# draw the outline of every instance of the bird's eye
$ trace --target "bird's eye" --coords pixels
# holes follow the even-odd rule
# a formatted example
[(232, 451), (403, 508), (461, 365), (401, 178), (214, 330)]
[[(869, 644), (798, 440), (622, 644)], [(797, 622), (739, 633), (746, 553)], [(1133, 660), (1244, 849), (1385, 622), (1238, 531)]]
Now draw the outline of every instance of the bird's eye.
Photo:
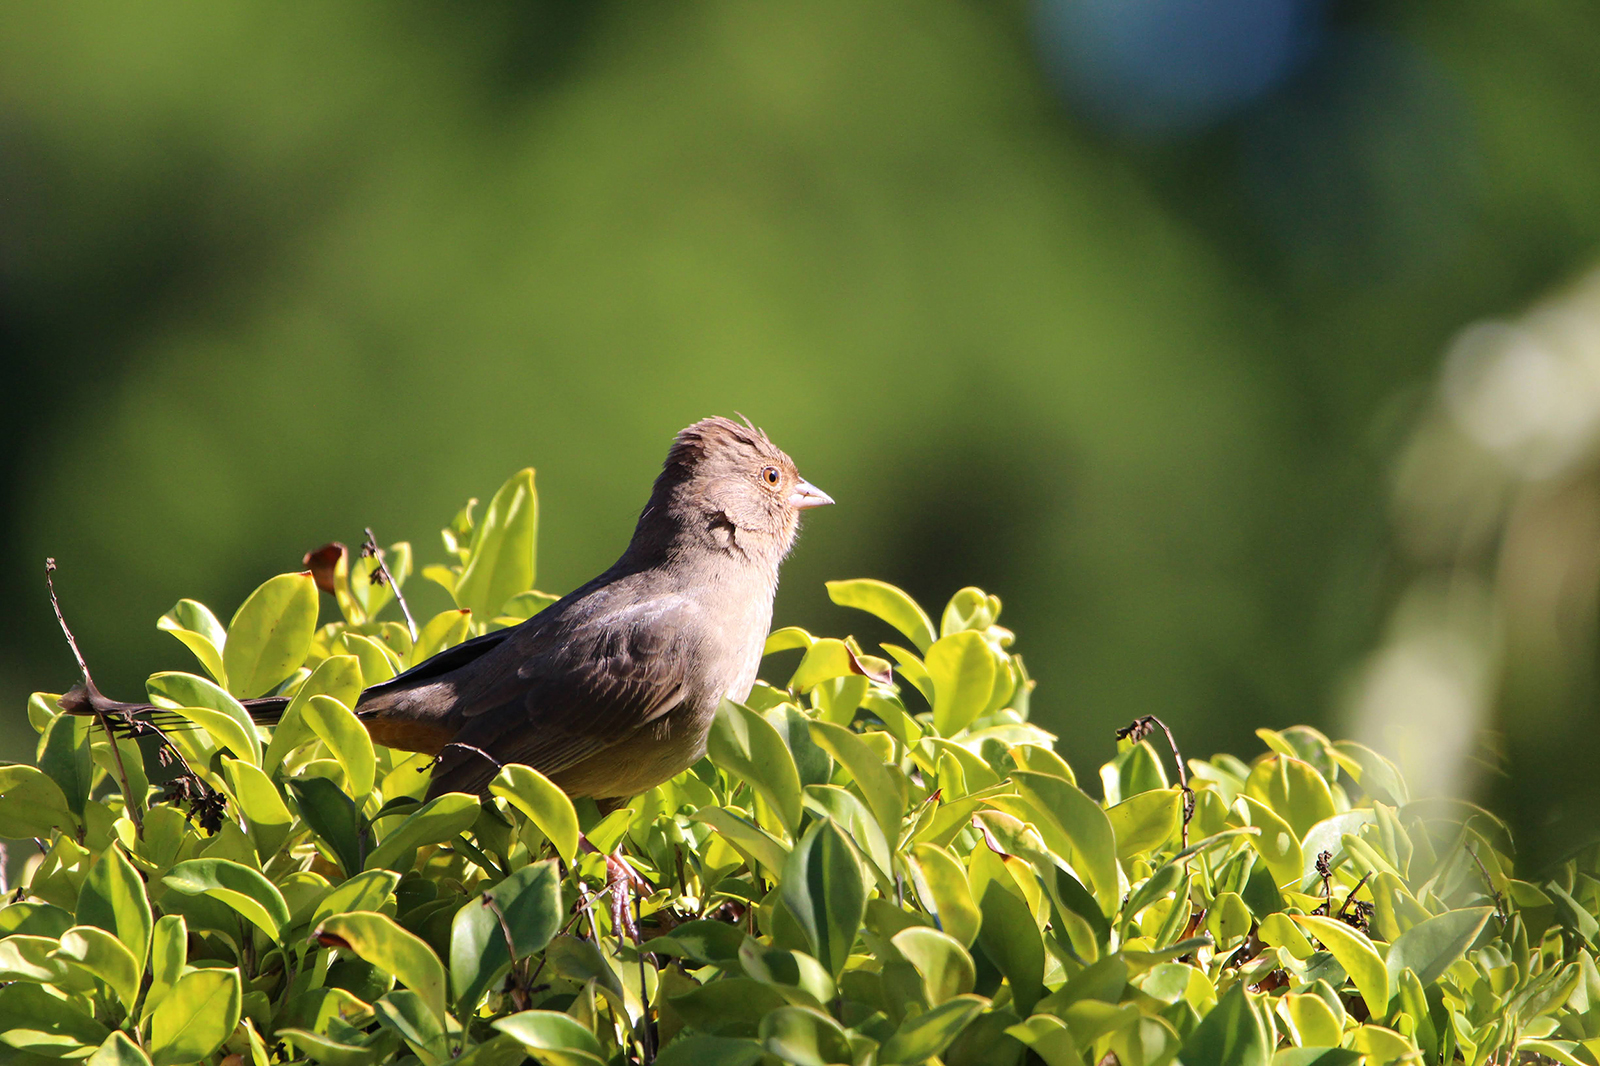
[(780, 480), (780, 473), (776, 467), (768, 466), (762, 472), (762, 476), (769, 485), (776, 486)]

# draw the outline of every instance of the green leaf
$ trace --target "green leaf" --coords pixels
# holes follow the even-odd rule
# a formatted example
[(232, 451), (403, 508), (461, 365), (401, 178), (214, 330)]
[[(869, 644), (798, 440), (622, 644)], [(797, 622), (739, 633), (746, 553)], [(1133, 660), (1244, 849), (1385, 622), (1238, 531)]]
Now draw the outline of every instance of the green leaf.
[(422, 626), (405, 664), (408, 668), (417, 665), (441, 651), (459, 644), (469, 635), (472, 612), (464, 607), (440, 612)]
[(826, 586), (829, 596), (835, 604), (865, 611), (887, 622), (911, 640), (918, 650), (925, 654), (937, 639), (931, 620), (923, 609), (904, 591), (890, 584), (873, 579), (827, 581)]
[(315, 668), (293, 697), (273, 731), (271, 740), (261, 761), (262, 769), (269, 774), (276, 774), (284, 759), (294, 749), (315, 736), (303, 720), (303, 710), (314, 695), (327, 695), (352, 708), (358, 701), (363, 688), (363, 679), (357, 658), (351, 655), (330, 655)]
[(977, 940), (978, 945), (1009, 982), (1018, 1013), (1027, 1015), (1042, 995), (1045, 960), (1045, 949), (1032, 913), (1024, 900), (996, 877), (985, 884), (980, 902), (982, 921)]
[(782, 900), (802, 928), (812, 949), (811, 954), (825, 965), (835, 978), (841, 973), (856, 938), (865, 909), (866, 890), (853, 849), (836, 824), (828, 819), (816, 822), (792, 850), (785, 865), (780, 890)]
[(775, 986), (745, 977), (732, 977), (714, 980), (703, 986), (668, 999), (674, 1009), (691, 1027), (703, 1032), (724, 1037), (757, 1037), (761, 1017), (788, 1004)]
[(192, 651), (203, 667), (218, 683), (226, 686), (226, 672), (223, 660), (223, 651), (226, 641), (226, 632), (213, 613), (205, 605), (190, 599), (182, 599), (157, 621), (157, 629), (170, 633)]
[(179, 672), (163, 672), (151, 676), (145, 685), (153, 698), (158, 698), (172, 705), (175, 711), (204, 728), (221, 745), (233, 750), (236, 756), (258, 766), (261, 758), (256, 729), (249, 714), (233, 696), (212, 682), (196, 675)]
[(156, 921), (153, 931), (150, 956), (151, 984), (146, 992), (141, 1017), (148, 1018), (175, 986), (187, 964), (187, 928), (185, 919), (180, 915), (165, 915)]
[(318, 609), (317, 590), (310, 571), (274, 576), (250, 594), (231, 620), (222, 654), (230, 693), (242, 698), (262, 696), (291, 675), (306, 659), (316, 627)]
[(241, 1004), (241, 983), (238, 969), (197, 969), (183, 975), (151, 1015), (151, 1058), (154, 1066), (178, 1066), (208, 1057), (231, 1035), (239, 1020)]
[(962, 995), (953, 998), (921, 1014), (907, 1019), (881, 1048), (878, 1060), (883, 1063), (919, 1063), (943, 1052), (968, 1024), (988, 1006), (988, 1000), (976, 995)]
[(1140, 792), (1107, 809), (1106, 814), (1115, 835), (1118, 858), (1125, 862), (1155, 850), (1178, 835), (1182, 819), (1183, 796), (1179, 789), (1158, 789)]
[(1019, 770), (1010, 775), (1022, 798), (1036, 814), (1034, 821), (1048, 847), (1070, 861), (1087, 878), (1104, 915), (1114, 914), (1122, 898), (1118, 874), (1115, 833), (1105, 811), (1075, 785), (1053, 775)]
[(119, 848), (114, 845), (106, 848), (91, 866), (79, 893), (76, 914), (80, 924), (96, 926), (110, 932), (128, 946), (141, 966), (148, 954), (153, 920), (144, 881)]
[(457, 606), (471, 610), (474, 619), (491, 620), (513, 596), (533, 587), (536, 573), (536, 539), (539, 509), (532, 468), (525, 468), (508, 479), (494, 495), (474, 532), (470, 557), (455, 584), (454, 593)]
[(59, 786), (39, 768), (22, 764), (0, 766), (0, 825), (4, 826), (7, 835), (14, 837), (34, 836), (48, 838), (56, 826), (70, 827), (75, 823), (67, 799)]
[(1351, 977), (1372, 1015), (1376, 1018), (1387, 1014), (1391, 990), (1391, 980), (1384, 962), (1366, 935), (1336, 919), (1311, 915), (1293, 915), (1293, 921), (1321, 942)]
[(380, 911), (393, 893), (400, 879), (400, 874), (386, 869), (376, 869), (360, 873), (336, 886), (318, 903), (309, 923), (314, 929), (326, 918), (336, 914), (354, 911)]
[[(39, 742), (37, 757), (38, 767), (59, 786), (72, 813), (81, 819), (92, 786), (95, 769), (90, 744), (90, 733), (94, 720), (86, 715), (60, 714), (51, 720)], [(134, 801), (140, 800), (143, 796), (135, 796)]]
[(450, 958), (451, 980), (462, 1017), (470, 1017), (483, 993), (508, 971), (514, 960), (505, 939), (509, 933), (517, 960), (544, 949), (558, 930), (565, 917), (560, 891), (560, 878), (554, 859), (525, 866), (482, 895), (469, 900), (456, 913), (451, 926)]
[(1315, 824), (1333, 816), (1337, 812), (1327, 781), (1312, 765), (1297, 758), (1276, 754), (1257, 762), (1246, 782), (1245, 793), (1271, 809), (1286, 821), (1299, 839), (1303, 838)]
[(220, 858), (203, 858), (177, 863), (163, 880), (163, 884), (176, 891), (191, 895), (202, 895), (225, 904), (276, 941), (290, 917), (287, 906), (280, 892), (263, 874), (240, 863)]
[(718, 766), (753, 787), (769, 804), (790, 836), (795, 834), (801, 814), (801, 796), (798, 772), (789, 750), (774, 727), (757, 713), (724, 698), (717, 710), (707, 740), (707, 753)]
[(933, 706), (934, 726), (940, 735), (948, 737), (960, 731), (987, 709), (995, 686), (997, 665), (994, 653), (980, 631), (965, 630), (940, 638), (927, 651), (924, 662), (934, 690)]
[(545, 953), (545, 959), (556, 974), (581, 985), (593, 980), (597, 991), (605, 995), (619, 1016), (628, 1014), (624, 985), (615, 971), (594, 942), (563, 934), (553, 938)]
[(381, 843), (368, 857), (365, 865), (368, 870), (393, 868), (414, 849), (455, 839), (477, 821), (481, 808), (478, 798), (462, 793), (445, 793), (419, 807), (386, 835)]
[(758, 863), (766, 868), (773, 880), (777, 880), (786, 863), (789, 850), (787, 846), (750, 821), (725, 808), (703, 807), (691, 814), (691, 820), (711, 826), (750, 863)]
[(277, 789), (264, 771), (247, 762), (222, 756), (222, 764), (232, 797), (245, 817), (251, 839), (264, 862), (276, 854), (293, 829), (293, 818)]
[(802, 1066), (829, 1066), (836, 1063), (850, 1063), (852, 1059), (849, 1039), (841, 1026), (822, 1012), (807, 1007), (785, 1006), (769, 1012), (760, 1021), (759, 1036), (766, 1050), (784, 1062)]
[(1471, 947), (1493, 911), (1489, 906), (1448, 911), (1416, 924), (1399, 936), (1390, 946), (1386, 962), (1386, 969), (1391, 979), (1397, 979), (1402, 969), (1408, 968), (1414, 971), (1419, 981), (1425, 986), (1439, 979), (1449, 967)]
[(136, 960), (127, 946), (110, 933), (95, 926), (77, 926), (62, 935), (56, 957), (68, 960), (103, 982), (115, 993), (125, 1009), (131, 1012), (138, 995), (143, 968), (140, 960)]
[(492, 1021), (493, 1028), (512, 1037), (537, 1056), (538, 1060), (551, 1066), (603, 1066), (606, 1057), (593, 1033), (574, 1018), (561, 1012), (546, 1010), (529, 1010)]
[(1183, 1066), (1270, 1066), (1272, 1047), (1264, 1024), (1250, 1002), (1242, 982), (1235, 982), (1184, 1042), (1179, 1058)]
[(86, 1066), (151, 1066), (150, 1061), (142, 1049), (129, 1038), (125, 1032), (113, 1031), (96, 1052), (86, 1060)]
[(911, 853), (911, 869), (913, 884), (925, 910), (935, 919), (940, 929), (951, 936), (964, 947), (970, 947), (977, 937), (982, 913), (973, 897), (964, 868), (947, 850), (928, 843), (920, 843), (913, 846)]
[(906, 804), (903, 781), (887, 768), (883, 759), (856, 734), (845, 727), (825, 722), (815, 721), (809, 724), (812, 739), (847, 769), (891, 847), (897, 842)]
[(351, 710), (338, 700), (325, 695), (313, 695), (302, 711), (304, 721), (324, 743), (345, 772), (348, 789), (353, 796), (367, 796), (373, 788), (376, 770), (375, 754), (370, 735)]
[(766, 1054), (762, 1043), (752, 1039), (715, 1036), (697, 1032), (681, 1035), (666, 1046), (655, 1059), (655, 1066), (753, 1066)]
[(352, 912), (329, 916), (318, 929), (318, 936), (331, 935), (345, 941), (354, 953), (395, 978), (421, 996), (431, 1011), (442, 1020), (446, 1012), (446, 981), (443, 965), (426, 942), (398, 925), (386, 915), (372, 912)]
[(844, 641), (834, 638), (821, 638), (815, 640), (808, 648), (787, 687), (792, 690), (806, 693), (823, 682), (836, 678), (860, 675), (860, 667), (856, 656)]
[(806, 810), (836, 822), (856, 844), (859, 851), (867, 860), (866, 879), (876, 881), (884, 892), (894, 892), (893, 872), (894, 867), (890, 846), (872, 815), (857, 796), (843, 788), (829, 785), (808, 785), (803, 800)]
[(562, 790), (536, 769), (520, 764), (508, 764), (501, 769), (489, 786), (491, 794), (504, 799), (523, 813), (552, 843), (563, 860), (570, 865), (578, 852), (579, 824), (572, 802)]
[(92, 981), (74, 981), (68, 963), (56, 957), (60, 947), (59, 938), (25, 934), (14, 934), (0, 940), (0, 982), (29, 981), (55, 984), (59, 987), (92, 988)]
[(1084, 1066), (1085, 1061), (1083, 1053), (1071, 1032), (1062, 1020), (1052, 1015), (1041, 1014), (1031, 1016), (1022, 1022), (1005, 1028), (1005, 1033), (1027, 1046), (1035, 1055), (1049, 1066)]
[(436, 1066), (450, 1059), (448, 1038), (442, 1020), (431, 1013), (426, 1005), (414, 991), (407, 989), (395, 989), (373, 1002), (372, 1007), (381, 1024), (399, 1034), (410, 1046), (424, 1066)]
[(976, 973), (973, 960), (961, 943), (949, 934), (924, 926), (912, 926), (897, 933), (891, 939), (894, 946), (916, 969), (923, 979), (926, 1003), (936, 1006), (954, 997), (972, 992)]
[(348, 876), (362, 870), (362, 840), (370, 834), (370, 826), (352, 799), (333, 782), (322, 777), (299, 777), (289, 779), (286, 783), (293, 794), (302, 819), (332, 851)]
[(1299, 838), (1290, 825), (1269, 808), (1251, 797), (1241, 795), (1234, 807), (1247, 815), (1248, 824), (1261, 830), (1260, 834), (1251, 838), (1251, 842), (1267, 865), (1278, 887), (1296, 888), (1300, 887), (1304, 862)]
[(109, 1030), (89, 1015), (45, 990), (43, 986), (29, 982), (17, 982), (0, 989), (0, 1042), (18, 1050), (55, 1058), (78, 1057), (101, 1045), (108, 1038)]

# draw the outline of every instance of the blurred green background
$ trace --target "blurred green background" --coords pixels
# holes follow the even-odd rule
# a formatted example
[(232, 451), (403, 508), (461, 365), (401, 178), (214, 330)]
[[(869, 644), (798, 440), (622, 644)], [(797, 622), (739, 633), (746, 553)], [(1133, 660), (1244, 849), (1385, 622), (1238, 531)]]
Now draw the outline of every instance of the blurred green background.
[(226, 619), (249, 589), (330, 538), (357, 543), (366, 524), (438, 562), (437, 530), (469, 494), (485, 497), (516, 467), (535, 465), (543, 504), (539, 586), (565, 592), (621, 551), (673, 431), (704, 414), (743, 412), (765, 428), (840, 505), (811, 515), (780, 592), (776, 623), (886, 637), (825, 599), (824, 579), (873, 575), (904, 585), (933, 611), (966, 583), (997, 593), (1039, 685), (1034, 710), (1083, 774), (1112, 752), (1112, 729), (1145, 712), (1164, 716), (1193, 755), (1259, 750), (1252, 729), (1305, 721), (1388, 748), (1441, 789), (1476, 795), (1514, 820), (1532, 866), (1593, 835), (1600, 789), (1594, 607), (1600, 569), (1600, 492), (1592, 472), (1600, 399), (1600, 299), (1579, 284), (1600, 239), (1600, 9), (1588, 1), (1320, 3), (1310, 0), (943, 2), (915, 3), (13, 4), (0, 13), (0, 452), (0, 752), (26, 759), (25, 694), (75, 679), (43, 592), (42, 558), (57, 556), (64, 604), (104, 689), (128, 699), (154, 669), (189, 667), (188, 654), (153, 624), (180, 596), (200, 598)]

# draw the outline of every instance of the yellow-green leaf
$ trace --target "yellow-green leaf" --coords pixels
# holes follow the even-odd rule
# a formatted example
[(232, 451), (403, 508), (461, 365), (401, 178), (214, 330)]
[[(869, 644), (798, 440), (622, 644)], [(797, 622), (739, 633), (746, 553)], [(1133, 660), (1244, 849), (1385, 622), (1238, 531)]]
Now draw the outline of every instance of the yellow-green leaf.
[(890, 584), (874, 579), (827, 581), (826, 587), (830, 597), (835, 604), (865, 611), (887, 622), (911, 640), (919, 652), (926, 653), (937, 639), (931, 620), (924, 610), (904, 591)]
[(1296, 915), (1292, 918), (1301, 928), (1321, 942), (1351, 977), (1373, 1017), (1383, 1017), (1387, 1012), (1391, 991), (1391, 981), (1384, 962), (1366, 935), (1336, 919), (1312, 915)]
[(278, 575), (257, 588), (240, 607), (230, 623), (222, 657), (231, 694), (243, 698), (261, 696), (291, 675), (306, 659), (316, 627), (318, 605), (317, 590), (310, 571)]
[(454, 593), (457, 606), (471, 610), (474, 618), (486, 620), (495, 617), (510, 598), (533, 587), (536, 574), (536, 539), (539, 513), (534, 470), (526, 467), (512, 476), (496, 492), (474, 532), (470, 557), (455, 584)]
[(351, 710), (338, 700), (326, 695), (315, 695), (310, 698), (302, 712), (305, 722), (324, 743), (344, 770), (349, 792), (356, 797), (364, 797), (370, 793), (374, 783), (376, 767), (375, 755), (370, 735)]
[(570, 864), (576, 855), (579, 837), (578, 819), (571, 801), (563, 791), (540, 772), (522, 764), (508, 764), (502, 768), (489, 786), (491, 794), (506, 800), (527, 816), (552, 843), (563, 860)]

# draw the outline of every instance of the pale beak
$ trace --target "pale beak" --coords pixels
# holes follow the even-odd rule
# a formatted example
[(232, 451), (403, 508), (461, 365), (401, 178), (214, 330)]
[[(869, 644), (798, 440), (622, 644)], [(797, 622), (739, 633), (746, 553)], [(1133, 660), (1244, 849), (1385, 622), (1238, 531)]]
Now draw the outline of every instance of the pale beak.
[(800, 480), (789, 497), (789, 503), (797, 509), (804, 509), (834, 504), (835, 501), (827, 494), (804, 480)]

